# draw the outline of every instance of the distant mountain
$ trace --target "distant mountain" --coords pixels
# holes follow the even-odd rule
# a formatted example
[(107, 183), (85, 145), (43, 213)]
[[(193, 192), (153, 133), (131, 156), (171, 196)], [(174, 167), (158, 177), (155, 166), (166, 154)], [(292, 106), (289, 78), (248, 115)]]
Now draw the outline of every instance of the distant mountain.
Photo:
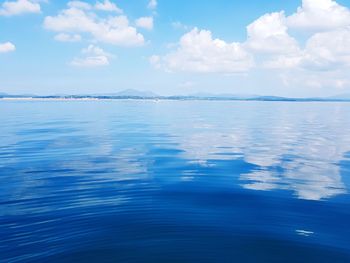
[(61, 93), (56, 93), (58, 94), (53, 94), (49, 96), (60, 97), (65, 97), (70, 96), (72, 95)]
[[(160, 97), (160, 96), (152, 92), (148, 91), (141, 91), (134, 89), (128, 89), (117, 92), (107, 93), (95, 93), (73, 94), (75, 95), (69, 94), (56, 94), (48, 96), (50, 97), (74, 97), (72, 98), (91, 97), (97, 98), (100, 97), (124, 97), (149, 98)], [(39, 96), (42, 97), (48, 97), (46, 96)]]
[(260, 96), (258, 95), (251, 95), (235, 94), (223, 93), (219, 94), (207, 93), (194, 93), (189, 95), (190, 97), (203, 98), (229, 98), (244, 99), (255, 98)]
[(188, 96), (188, 97), (204, 99), (231, 100), (235, 100), (258, 101), (350, 101), (350, 94), (345, 94), (329, 97), (318, 97), (300, 98), (286, 97), (276, 96), (272, 96), (250, 95), (245, 95), (225, 94), (221, 94), (201, 93), (196, 93)]
[(350, 94), (346, 93), (347, 94), (341, 94), (334, 96), (328, 97), (328, 99), (344, 100), (350, 100)]
[(292, 101), (299, 100), (303, 100), (305, 99), (291, 98), (275, 96), (255, 96), (257, 97), (248, 98), (248, 100), (252, 100), (265, 101)]
[(350, 94), (343, 94), (335, 96), (329, 97), (291, 98), (287, 97), (271, 96), (248, 95), (236, 94), (238, 95), (224, 93), (222, 94), (200, 93), (196, 93), (189, 95), (161, 96), (149, 91), (141, 91), (133, 89), (128, 89), (116, 93), (94, 94), (66, 95), (68, 94), (58, 94), (46, 96), (39, 96), (31, 94), (27, 94), (13, 95), (1, 92), (0, 93), (0, 98), (26, 98), (49, 99), (87, 99), (91, 98), (100, 99), (146, 99), (181, 100), (211, 100), (254, 101), (301, 101), (299, 102), (316, 101), (320, 102), (323, 101), (329, 101), (350, 102)]
[(33, 94), (20, 94), (14, 95), (2, 92), (0, 92), (0, 97), (20, 98), (29, 97), (34, 97), (37, 95)]
[(152, 92), (148, 91), (141, 91), (133, 89), (128, 89), (115, 93), (103, 94), (99, 94), (97, 95), (107, 96), (124, 97), (140, 97), (149, 98), (154, 97), (158, 97), (160, 96)]

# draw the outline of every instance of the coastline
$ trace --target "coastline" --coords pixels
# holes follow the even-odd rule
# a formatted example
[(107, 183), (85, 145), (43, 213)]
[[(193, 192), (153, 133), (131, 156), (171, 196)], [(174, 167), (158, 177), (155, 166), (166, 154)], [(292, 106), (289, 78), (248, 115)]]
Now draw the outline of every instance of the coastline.
[(0, 97), (0, 101), (132, 101), (151, 101), (155, 102), (164, 101), (243, 101), (250, 102), (248, 101), (265, 102), (343, 102), (350, 102), (350, 99), (344, 99), (310, 98), (272, 98), (268, 97), (244, 98), (237, 98), (209, 97), (191, 97), (181, 96), (159, 97), (108, 97), (104, 96), (98, 97), (99, 96), (93, 97), (58, 97), (49, 96), (45, 97)]

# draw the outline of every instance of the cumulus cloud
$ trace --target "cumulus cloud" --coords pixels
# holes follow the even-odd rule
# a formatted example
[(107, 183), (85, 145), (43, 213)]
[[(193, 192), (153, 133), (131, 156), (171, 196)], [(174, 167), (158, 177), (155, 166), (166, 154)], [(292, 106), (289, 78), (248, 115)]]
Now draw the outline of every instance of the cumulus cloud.
[(297, 53), (295, 54), (286, 54), (275, 56), (271, 56), (264, 59), (260, 65), (262, 67), (268, 69), (290, 69), (297, 68), (301, 63), (303, 59), (303, 53)]
[(97, 14), (91, 11), (86, 11), (92, 7), (83, 5), (78, 1), (68, 2), (68, 8), (61, 11), (55, 16), (47, 16), (44, 21), (44, 27), (49, 30), (62, 33), (80, 34), (84, 33), (89, 35), (96, 41), (122, 46), (137, 46), (145, 44), (143, 35), (137, 32), (136, 28), (129, 25), (129, 22), (127, 17), (123, 15), (103, 17), (98, 16)]
[(109, 65), (110, 61), (111, 55), (103, 50), (103, 49), (98, 47), (94, 45), (89, 45), (89, 46), (81, 51), (82, 55), (81, 57), (74, 58), (72, 62), (71, 63), (72, 66), (83, 67), (96, 67), (105, 66)]
[(243, 48), (241, 44), (237, 43), (228, 43), (219, 39), (213, 39), (212, 35), (210, 31), (202, 30), (196, 28), (183, 36), (179, 42), (177, 50), (164, 56), (155, 56), (151, 57), (151, 63), (157, 67), (163, 67), (170, 71), (184, 71), (204, 73), (214, 73), (218, 72), (229, 73), (238, 73), (245, 72), (253, 66), (253, 62), (252, 58)]
[(19, 15), (27, 13), (39, 13), (41, 12), (41, 8), (39, 3), (37, 2), (39, 1), (29, 0), (19, 0), (15, 1), (5, 1), (2, 5), (0, 11), (0, 15), (3, 16), (10, 16)]
[(350, 10), (347, 8), (338, 4), (336, 1), (330, 0), (302, 0), (302, 6), (298, 8), (297, 12), (293, 14), (287, 18), (287, 23), (289, 27), (294, 28), (314, 31), (325, 30), (337, 29), (337, 28), (350, 25)]
[(74, 35), (63, 33), (59, 33), (61, 34), (57, 34), (54, 38), (56, 41), (65, 42), (77, 42), (81, 41), (81, 36), (78, 34), (72, 34)]
[(116, 4), (109, 1), (110, 0), (106, 0), (103, 2), (98, 2), (95, 4), (95, 8), (98, 10), (110, 12), (123, 13), (123, 10), (119, 8)]
[(148, 8), (152, 10), (156, 9), (157, 7), (157, 0), (150, 0), (148, 4)]
[(74, 0), (67, 3), (67, 5), (68, 7), (73, 8), (77, 8), (85, 10), (90, 10), (92, 9), (92, 5), (89, 4), (89, 3), (77, 0)]
[(6, 53), (10, 52), (15, 51), (16, 48), (15, 45), (10, 42), (5, 42), (7, 43), (0, 43), (0, 53)]
[(344, 67), (350, 67), (350, 27), (349, 27), (327, 32), (318, 33), (312, 36), (307, 42), (304, 56), (301, 62), (303, 67), (311, 69), (322, 70), (332, 70)]
[(297, 40), (292, 37), (288, 34), (288, 29), (286, 23), (286, 18), (284, 12), (282, 11), (269, 14), (266, 14), (247, 26), (247, 32), (248, 38), (244, 45), (247, 50), (255, 55), (255, 59), (261, 61), (260, 66), (268, 68), (288, 68), (293, 67), (298, 64), (301, 59), (300, 57), (301, 51)]
[[(168, 71), (211, 72), (228, 73), (249, 71), (253, 67), (281, 70), (301, 70), (310, 72), (325, 71), (347, 71), (350, 66), (350, 9), (343, 6), (332, 0), (303, 0), (302, 4), (294, 14), (286, 16), (284, 11), (265, 14), (247, 26), (247, 39), (240, 43), (228, 43), (223, 40), (213, 39), (210, 31), (195, 29), (183, 35), (178, 44), (176, 49), (164, 55), (155, 55), (150, 58), (150, 63), (157, 68), (162, 68)], [(295, 33), (308, 31), (310, 35), (306, 41), (300, 42), (291, 35), (291, 30)], [(343, 79), (337, 79), (338, 86), (349, 82)], [(323, 81), (324, 84), (330, 81)]]
[(148, 30), (152, 30), (153, 28), (153, 17), (142, 17), (138, 19), (135, 22), (136, 26), (140, 28), (143, 28)]
[(287, 27), (285, 23), (285, 15), (283, 11), (282, 12), (276, 13), (267, 14), (261, 17), (248, 26), (247, 29), (248, 39), (245, 45), (250, 49), (256, 52), (268, 53), (273, 54), (279, 54), (294, 53), (299, 51), (298, 43), (295, 39), (288, 35), (287, 31)]

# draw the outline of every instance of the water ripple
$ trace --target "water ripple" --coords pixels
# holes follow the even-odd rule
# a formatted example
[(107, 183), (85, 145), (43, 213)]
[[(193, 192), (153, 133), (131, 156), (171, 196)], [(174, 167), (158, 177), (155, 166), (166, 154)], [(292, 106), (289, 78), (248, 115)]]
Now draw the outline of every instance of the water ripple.
[(0, 105), (0, 129), (0, 262), (253, 262), (350, 262), (349, 204), (350, 160), (350, 111), (347, 103), (282, 103), (187, 101), (147, 102), (130, 101), (47, 102), (0, 102)]

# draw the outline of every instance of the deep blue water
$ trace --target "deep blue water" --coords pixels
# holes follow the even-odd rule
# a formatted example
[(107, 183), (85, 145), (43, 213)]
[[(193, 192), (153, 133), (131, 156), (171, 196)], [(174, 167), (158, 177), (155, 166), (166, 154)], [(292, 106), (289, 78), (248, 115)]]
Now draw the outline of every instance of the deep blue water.
[(196, 262), (350, 262), (350, 103), (231, 102), (193, 101), (0, 101), (0, 262)]

